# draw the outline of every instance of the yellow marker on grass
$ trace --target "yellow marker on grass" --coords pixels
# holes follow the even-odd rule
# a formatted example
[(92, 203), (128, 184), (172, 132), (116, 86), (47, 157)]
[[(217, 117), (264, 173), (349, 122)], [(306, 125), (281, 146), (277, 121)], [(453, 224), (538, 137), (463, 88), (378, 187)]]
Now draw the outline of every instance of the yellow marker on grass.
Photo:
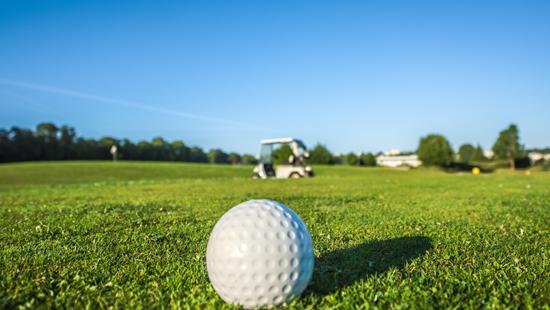
[(477, 175), (480, 174), (480, 168), (478, 167), (473, 167), (472, 169), (472, 173), (473, 175)]

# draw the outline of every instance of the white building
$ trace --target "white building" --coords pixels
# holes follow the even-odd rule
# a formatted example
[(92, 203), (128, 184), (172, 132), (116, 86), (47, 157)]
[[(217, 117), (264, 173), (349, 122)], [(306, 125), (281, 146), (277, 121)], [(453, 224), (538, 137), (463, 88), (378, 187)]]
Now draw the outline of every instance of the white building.
[(397, 156), (401, 154), (401, 151), (398, 149), (392, 149), (388, 150), (382, 153), (386, 156)]
[(416, 154), (406, 155), (401, 155), (400, 151), (395, 149), (387, 151), (380, 155), (376, 157), (376, 161), (378, 166), (395, 167), (401, 167), (405, 166), (412, 167), (417, 167), (422, 164), (417, 155)]
[(494, 155), (494, 152), (490, 149), (486, 150), (484, 150), (483, 153), (484, 156), (489, 159), (492, 159)]
[(539, 152), (530, 152), (529, 151), (528, 156), (533, 164), (534, 163), (541, 161), (550, 161), (550, 154), (546, 154)]

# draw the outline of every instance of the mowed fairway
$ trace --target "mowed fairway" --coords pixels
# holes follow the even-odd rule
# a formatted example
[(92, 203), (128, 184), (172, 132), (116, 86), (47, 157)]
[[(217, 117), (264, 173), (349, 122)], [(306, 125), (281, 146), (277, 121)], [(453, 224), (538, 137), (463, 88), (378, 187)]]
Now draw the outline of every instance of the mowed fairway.
[(205, 251), (211, 229), (224, 212), (240, 202), (255, 198), (270, 198), (285, 203), (299, 214), (311, 232), (316, 257), (313, 281), (303, 295), (290, 305), (294, 308), (350, 308), (371, 306), (384, 308), (481, 307), (519, 307), (548, 308), (550, 284), (550, 173), (504, 172), (477, 176), (453, 174), (427, 170), (399, 171), (375, 168), (335, 167), (316, 167), (318, 178), (296, 180), (252, 180), (249, 166), (222, 166), (173, 163), (95, 162), (68, 162), (60, 163), (0, 164), (0, 308), (45, 306), (49, 307), (130, 308), (232, 308), (219, 298), (209, 283), (206, 270)]

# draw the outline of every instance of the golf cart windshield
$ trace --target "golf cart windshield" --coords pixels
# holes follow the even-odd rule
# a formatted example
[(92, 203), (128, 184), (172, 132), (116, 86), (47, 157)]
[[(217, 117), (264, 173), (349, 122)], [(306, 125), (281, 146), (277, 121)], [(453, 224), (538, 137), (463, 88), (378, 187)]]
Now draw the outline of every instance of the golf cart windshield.
[(260, 163), (263, 164), (272, 164), (273, 159), (272, 158), (273, 144), (263, 144), (261, 145), (260, 156)]

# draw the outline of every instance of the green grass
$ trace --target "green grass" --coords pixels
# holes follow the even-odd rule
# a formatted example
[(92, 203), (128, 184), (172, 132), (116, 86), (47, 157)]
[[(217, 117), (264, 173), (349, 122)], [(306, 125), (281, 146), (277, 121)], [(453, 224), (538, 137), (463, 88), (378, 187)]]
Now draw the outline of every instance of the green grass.
[(209, 284), (205, 266), (205, 249), (211, 229), (224, 212), (240, 202), (254, 198), (271, 198), (287, 204), (299, 214), (310, 230), (314, 243), (316, 263), (312, 282), (304, 294), (290, 305), (294, 308), (353, 308), (370, 306), (384, 308), (549, 308), (550, 272), (550, 173), (498, 173), (476, 176), (425, 170), (401, 171), (348, 167), (317, 167), (318, 178), (297, 180), (250, 180), (251, 167), (158, 163), (67, 162), (0, 165), (0, 308), (47, 306), (63, 308), (137, 308), (232, 308), (220, 299)]

